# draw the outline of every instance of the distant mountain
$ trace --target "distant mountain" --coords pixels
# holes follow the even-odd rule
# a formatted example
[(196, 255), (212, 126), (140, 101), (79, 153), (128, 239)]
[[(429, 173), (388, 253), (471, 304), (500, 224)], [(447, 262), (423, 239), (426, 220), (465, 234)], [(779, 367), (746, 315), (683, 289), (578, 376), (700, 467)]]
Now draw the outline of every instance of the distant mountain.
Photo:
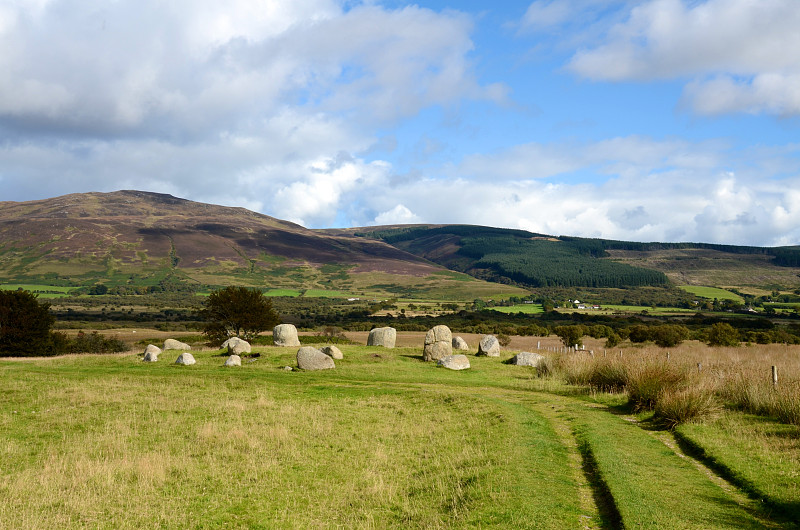
[(441, 266), (377, 240), (341, 235), (331, 235), (244, 209), (193, 202), (168, 195), (138, 191), (120, 191), (109, 193), (85, 193), (27, 202), (0, 202), (0, 283), (29, 282), (68, 285), (104, 284), (108, 287), (132, 291), (143, 285), (160, 285), (169, 290), (236, 284), (278, 288), (339, 290), (350, 293), (411, 293), (463, 284), (466, 279), (478, 292), (487, 293), (497, 289), (462, 274), (457, 278)]

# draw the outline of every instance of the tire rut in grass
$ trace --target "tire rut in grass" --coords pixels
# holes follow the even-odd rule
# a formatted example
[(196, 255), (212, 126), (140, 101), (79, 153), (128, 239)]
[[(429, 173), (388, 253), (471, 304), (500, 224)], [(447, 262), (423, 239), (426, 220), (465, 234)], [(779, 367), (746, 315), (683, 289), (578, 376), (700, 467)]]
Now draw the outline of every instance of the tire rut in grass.
[[(661, 442), (679, 457), (691, 463), (712, 482), (722, 489), (729, 497), (767, 528), (783, 528), (786, 523), (796, 523), (798, 522), (783, 518), (778, 514), (766, 512), (761, 504), (761, 498), (748, 493), (747, 489), (740, 486), (723, 470), (716, 467), (713, 463), (706, 460), (698, 449), (693, 447), (674, 433), (670, 431), (643, 428), (643, 430)], [(632, 416), (624, 416), (625, 420), (642, 427), (641, 422)]]

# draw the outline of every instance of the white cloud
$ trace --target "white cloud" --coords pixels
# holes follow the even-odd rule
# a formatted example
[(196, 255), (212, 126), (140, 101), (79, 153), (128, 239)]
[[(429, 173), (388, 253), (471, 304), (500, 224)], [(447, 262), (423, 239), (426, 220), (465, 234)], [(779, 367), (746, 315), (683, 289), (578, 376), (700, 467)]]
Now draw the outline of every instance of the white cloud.
[(627, 19), (611, 28), (600, 43), (577, 52), (569, 63), (569, 69), (588, 79), (612, 81), (695, 78), (684, 94), (685, 103), (699, 113), (743, 112), (777, 114), (800, 114), (800, 14), (796, 0), (772, 0), (757, 2), (749, 0), (709, 0), (694, 2), (682, 0), (650, 0), (632, 8)]
[(390, 210), (381, 213), (375, 217), (374, 224), (379, 225), (404, 224), (413, 224), (421, 222), (421, 219), (405, 206), (401, 204), (399, 204)]

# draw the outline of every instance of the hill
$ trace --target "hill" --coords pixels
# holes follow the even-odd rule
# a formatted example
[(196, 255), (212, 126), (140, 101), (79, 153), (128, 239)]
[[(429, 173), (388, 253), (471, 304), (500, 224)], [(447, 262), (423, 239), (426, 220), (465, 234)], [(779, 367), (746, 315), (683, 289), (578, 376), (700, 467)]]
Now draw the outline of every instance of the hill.
[(356, 295), (426, 294), (443, 299), (464, 296), (465, 287), (484, 296), (519, 290), (475, 280), (467, 275), (455, 275), (441, 266), (377, 240), (326, 234), (244, 209), (200, 203), (161, 194), (137, 191), (75, 194), (40, 201), (0, 203), (0, 283), (17, 283), (81, 286), (101, 285), (120, 294), (132, 294), (155, 290), (179, 290), (202, 291), (213, 287), (233, 284), (275, 288), (335, 290)]
[(355, 235), (380, 240), (454, 270), (492, 281), (517, 284), (531, 288), (570, 287), (607, 288), (665, 287), (669, 285), (703, 285), (742, 289), (758, 294), (775, 290), (793, 290), (800, 287), (800, 247), (758, 247), (693, 243), (644, 243), (547, 235), (518, 230), (466, 225), (415, 225), (372, 227), (349, 230)]

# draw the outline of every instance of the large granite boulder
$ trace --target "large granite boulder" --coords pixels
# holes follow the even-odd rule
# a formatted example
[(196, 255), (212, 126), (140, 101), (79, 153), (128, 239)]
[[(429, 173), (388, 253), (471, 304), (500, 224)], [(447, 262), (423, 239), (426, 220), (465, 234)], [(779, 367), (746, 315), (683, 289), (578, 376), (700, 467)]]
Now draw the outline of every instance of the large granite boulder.
[(343, 354), (339, 348), (333, 345), (329, 345), (322, 348), (321, 349), (322, 352), (330, 357), (335, 360), (339, 360), (343, 359)]
[(477, 355), (481, 356), (498, 357), (500, 356), (500, 345), (498, 339), (493, 335), (487, 335), (482, 338), (479, 344), (478, 349)]
[(174, 339), (166, 339), (164, 343), (163, 350), (191, 350), (191, 346), (187, 344)]
[(192, 354), (187, 352), (185, 352), (180, 354), (175, 363), (181, 365), (192, 365), (196, 364), (196, 361)]
[(227, 340), (222, 344), (222, 348), (227, 350), (230, 355), (235, 355), (239, 356), (243, 353), (251, 353), (251, 345), (246, 341), (238, 337), (232, 337)]
[(296, 356), (298, 368), (305, 370), (322, 370), (335, 368), (335, 364), (333, 359), (321, 351), (313, 347), (308, 346), (299, 348)]
[(273, 344), (276, 346), (300, 346), (297, 330), (295, 326), (291, 324), (279, 324), (273, 328)]
[(158, 357), (163, 351), (155, 345), (149, 344), (145, 349), (143, 361), (146, 362), (154, 362), (158, 361)]
[(470, 368), (470, 364), (468, 359), (466, 355), (460, 354), (456, 354), (443, 357), (437, 361), (437, 365), (448, 369), (455, 370), (462, 370)]
[(459, 336), (455, 336), (452, 340), (452, 349), (457, 350), (468, 351), (469, 347), (467, 343), (463, 338)]
[(228, 357), (224, 364), (225, 367), (230, 367), (241, 366), (241, 358), (239, 355), (233, 354)]
[(375, 328), (370, 331), (367, 342), (367, 346), (381, 346), (387, 348), (394, 348), (396, 341), (396, 329), (391, 327), (383, 327), (381, 328)]
[(546, 358), (541, 354), (530, 352), (520, 352), (507, 362), (510, 364), (520, 366), (540, 367), (546, 362)]
[(428, 331), (425, 338), (425, 342), (423, 354), (423, 359), (426, 361), (438, 360), (444, 357), (452, 354), (452, 334), (450, 329), (444, 325), (437, 325)]

